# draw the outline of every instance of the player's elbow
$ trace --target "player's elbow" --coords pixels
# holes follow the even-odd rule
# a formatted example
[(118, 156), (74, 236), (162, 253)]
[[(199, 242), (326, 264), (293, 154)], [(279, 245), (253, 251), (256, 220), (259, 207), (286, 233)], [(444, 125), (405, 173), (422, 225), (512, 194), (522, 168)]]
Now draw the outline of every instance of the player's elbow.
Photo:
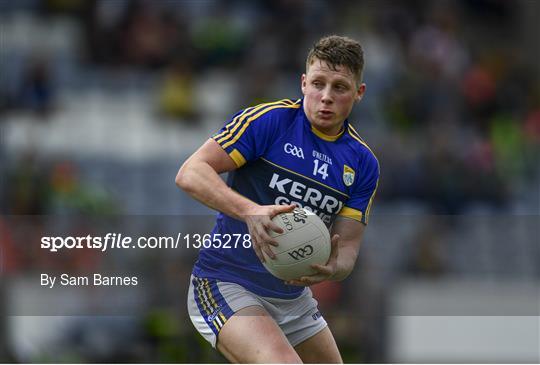
[(191, 191), (193, 185), (190, 176), (189, 166), (185, 163), (179, 170), (175, 178), (175, 183), (178, 187), (184, 191), (188, 192)]

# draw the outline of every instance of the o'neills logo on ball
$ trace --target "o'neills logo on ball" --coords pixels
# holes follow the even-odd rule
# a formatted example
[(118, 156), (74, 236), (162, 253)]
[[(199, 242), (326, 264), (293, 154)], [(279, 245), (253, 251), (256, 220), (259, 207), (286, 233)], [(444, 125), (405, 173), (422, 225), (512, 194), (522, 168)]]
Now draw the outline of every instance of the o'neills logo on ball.
[(293, 226), (288, 216), (289, 215), (283, 214), (279, 215), (279, 216), (284, 224), (287, 231), (291, 231), (293, 230)]
[(293, 213), (293, 217), (295, 222), (300, 222), (303, 224), (305, 224), (307, 217), (306, 213), (303, 212), (305, 211), (298, 209), (294, 209)]

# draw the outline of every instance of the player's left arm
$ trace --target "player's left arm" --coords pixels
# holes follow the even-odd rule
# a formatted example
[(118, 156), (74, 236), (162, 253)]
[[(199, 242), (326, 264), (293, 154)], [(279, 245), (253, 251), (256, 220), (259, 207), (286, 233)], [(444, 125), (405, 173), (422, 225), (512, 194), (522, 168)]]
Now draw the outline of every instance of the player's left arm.
[(375, 156), (363, 142), (360, 142), (368, 148), (363, 153), (363, 158), (359, 161), (359, 165), (356, 170), (364, 172), (354, 185), (353, 193), (346, 205), (340, 212), (332, 226), (331, 235), (331, 252), (330, 257), (326, 265), (310, 265), (317, 273), (287, 282), (287, 284), (309, 286), (327, 280), (339, 281), (345, 279), (352, 271), (356, 262), (373, 201), (377, 189), (379, 177), (379, 164)]
[(353, 219), (342, 217), (338, 217), (334, 223), (332, 228), (331, 251), (330, 257), (326, 265), (311, 265), (318, 273), (311, 275), (302, 277), (297, 280), (287, 281), (287, 284), (292, 285), (309, 286), (327, 280), (341, 281), (350, 275), (355, 265), (365, 229), (365, 224), (359, 221)]

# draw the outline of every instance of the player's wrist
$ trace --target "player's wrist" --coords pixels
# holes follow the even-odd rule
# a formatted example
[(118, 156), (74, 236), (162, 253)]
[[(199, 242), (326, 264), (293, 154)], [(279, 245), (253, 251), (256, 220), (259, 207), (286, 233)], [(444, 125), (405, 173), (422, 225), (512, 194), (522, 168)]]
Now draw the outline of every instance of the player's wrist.
[(247, 220), (251, 217), (257, 216), (258, 215), (258, 209), (261, 207), (257, 204), (249, 201), (247, 203), (238, 205), (238, 216), (242, 221), (247, 222)]
[(330, 277), (329, 280), (334, 281), (341, 281), (345, 279), (349, 276), (352, 271), (353, 270), (342, 266), (337, 263), (336, 268), (334, 272)]

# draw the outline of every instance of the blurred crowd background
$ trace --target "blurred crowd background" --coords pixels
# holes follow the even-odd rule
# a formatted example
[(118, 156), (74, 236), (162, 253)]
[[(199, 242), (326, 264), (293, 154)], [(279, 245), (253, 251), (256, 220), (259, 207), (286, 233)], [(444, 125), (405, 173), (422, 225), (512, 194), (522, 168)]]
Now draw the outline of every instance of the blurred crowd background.
[[(453, 354), (435, 333), (406, 332), (411, 325), (391, 318), (403, 317), (410, 298), (419, 298), (420, 307), (408, 315), (457, 317), (474, 314), (444, 306), (421, 307), (432, 298), (452, 292), (465, 303), (478, 299), (492, 305), (510, 296), (521, 303), (526, 299), (537, 305), (540, 274), (539, 224), (540, 202), (540, 42), (540, 2), (534, 0), (336, 1), (284, 0), (252, 1), (0, 0), (0, 361), (141, 362), (223, 362), (191, 327), (184, 305), (190, 269), (196, 254), (193, 250), (120, 252), (101, 254), (70, 252), (57, 259), (38, 247), (43, 232), (85, 232), (114, 217), (116, 228), (134, 232), (199, 231), (211, 227), (213, 213), (178, 190), (173, 182), (180, 163), (239, 109), (262, 102), (301, 97), (300, 80), (309, 47), (324, 34), (344, 34), (362, 42), (366, 59), (364, 78), (368, 91), (349, 119), (379, 158), (382, 178), (356, 271), (344, 283), (326, 283), (313, 289), (348, 362), (414, 361), (538, 361), (538, 309), (503, 313), (529, 319), (508, 333), (523, 347), (499, 346), (505, 338), (485, 340), (485, 329), (464, 327), (480, 341), (463, 354)], [(72, 317), (31, 317), (42, 313), (21, 310), (17, 303), (45, 300), (34, 282), (44, 267), (60, 272), (108, 269), (144, 272), (147, 285), (132, 293), (129, 316), (104, 308), (99, 316), (84, 306)], [(487, 284), (498, 289), (479, 299), (470, 294), (484, 291)], [(427, 345), (418, 349), (411, 337)]]

